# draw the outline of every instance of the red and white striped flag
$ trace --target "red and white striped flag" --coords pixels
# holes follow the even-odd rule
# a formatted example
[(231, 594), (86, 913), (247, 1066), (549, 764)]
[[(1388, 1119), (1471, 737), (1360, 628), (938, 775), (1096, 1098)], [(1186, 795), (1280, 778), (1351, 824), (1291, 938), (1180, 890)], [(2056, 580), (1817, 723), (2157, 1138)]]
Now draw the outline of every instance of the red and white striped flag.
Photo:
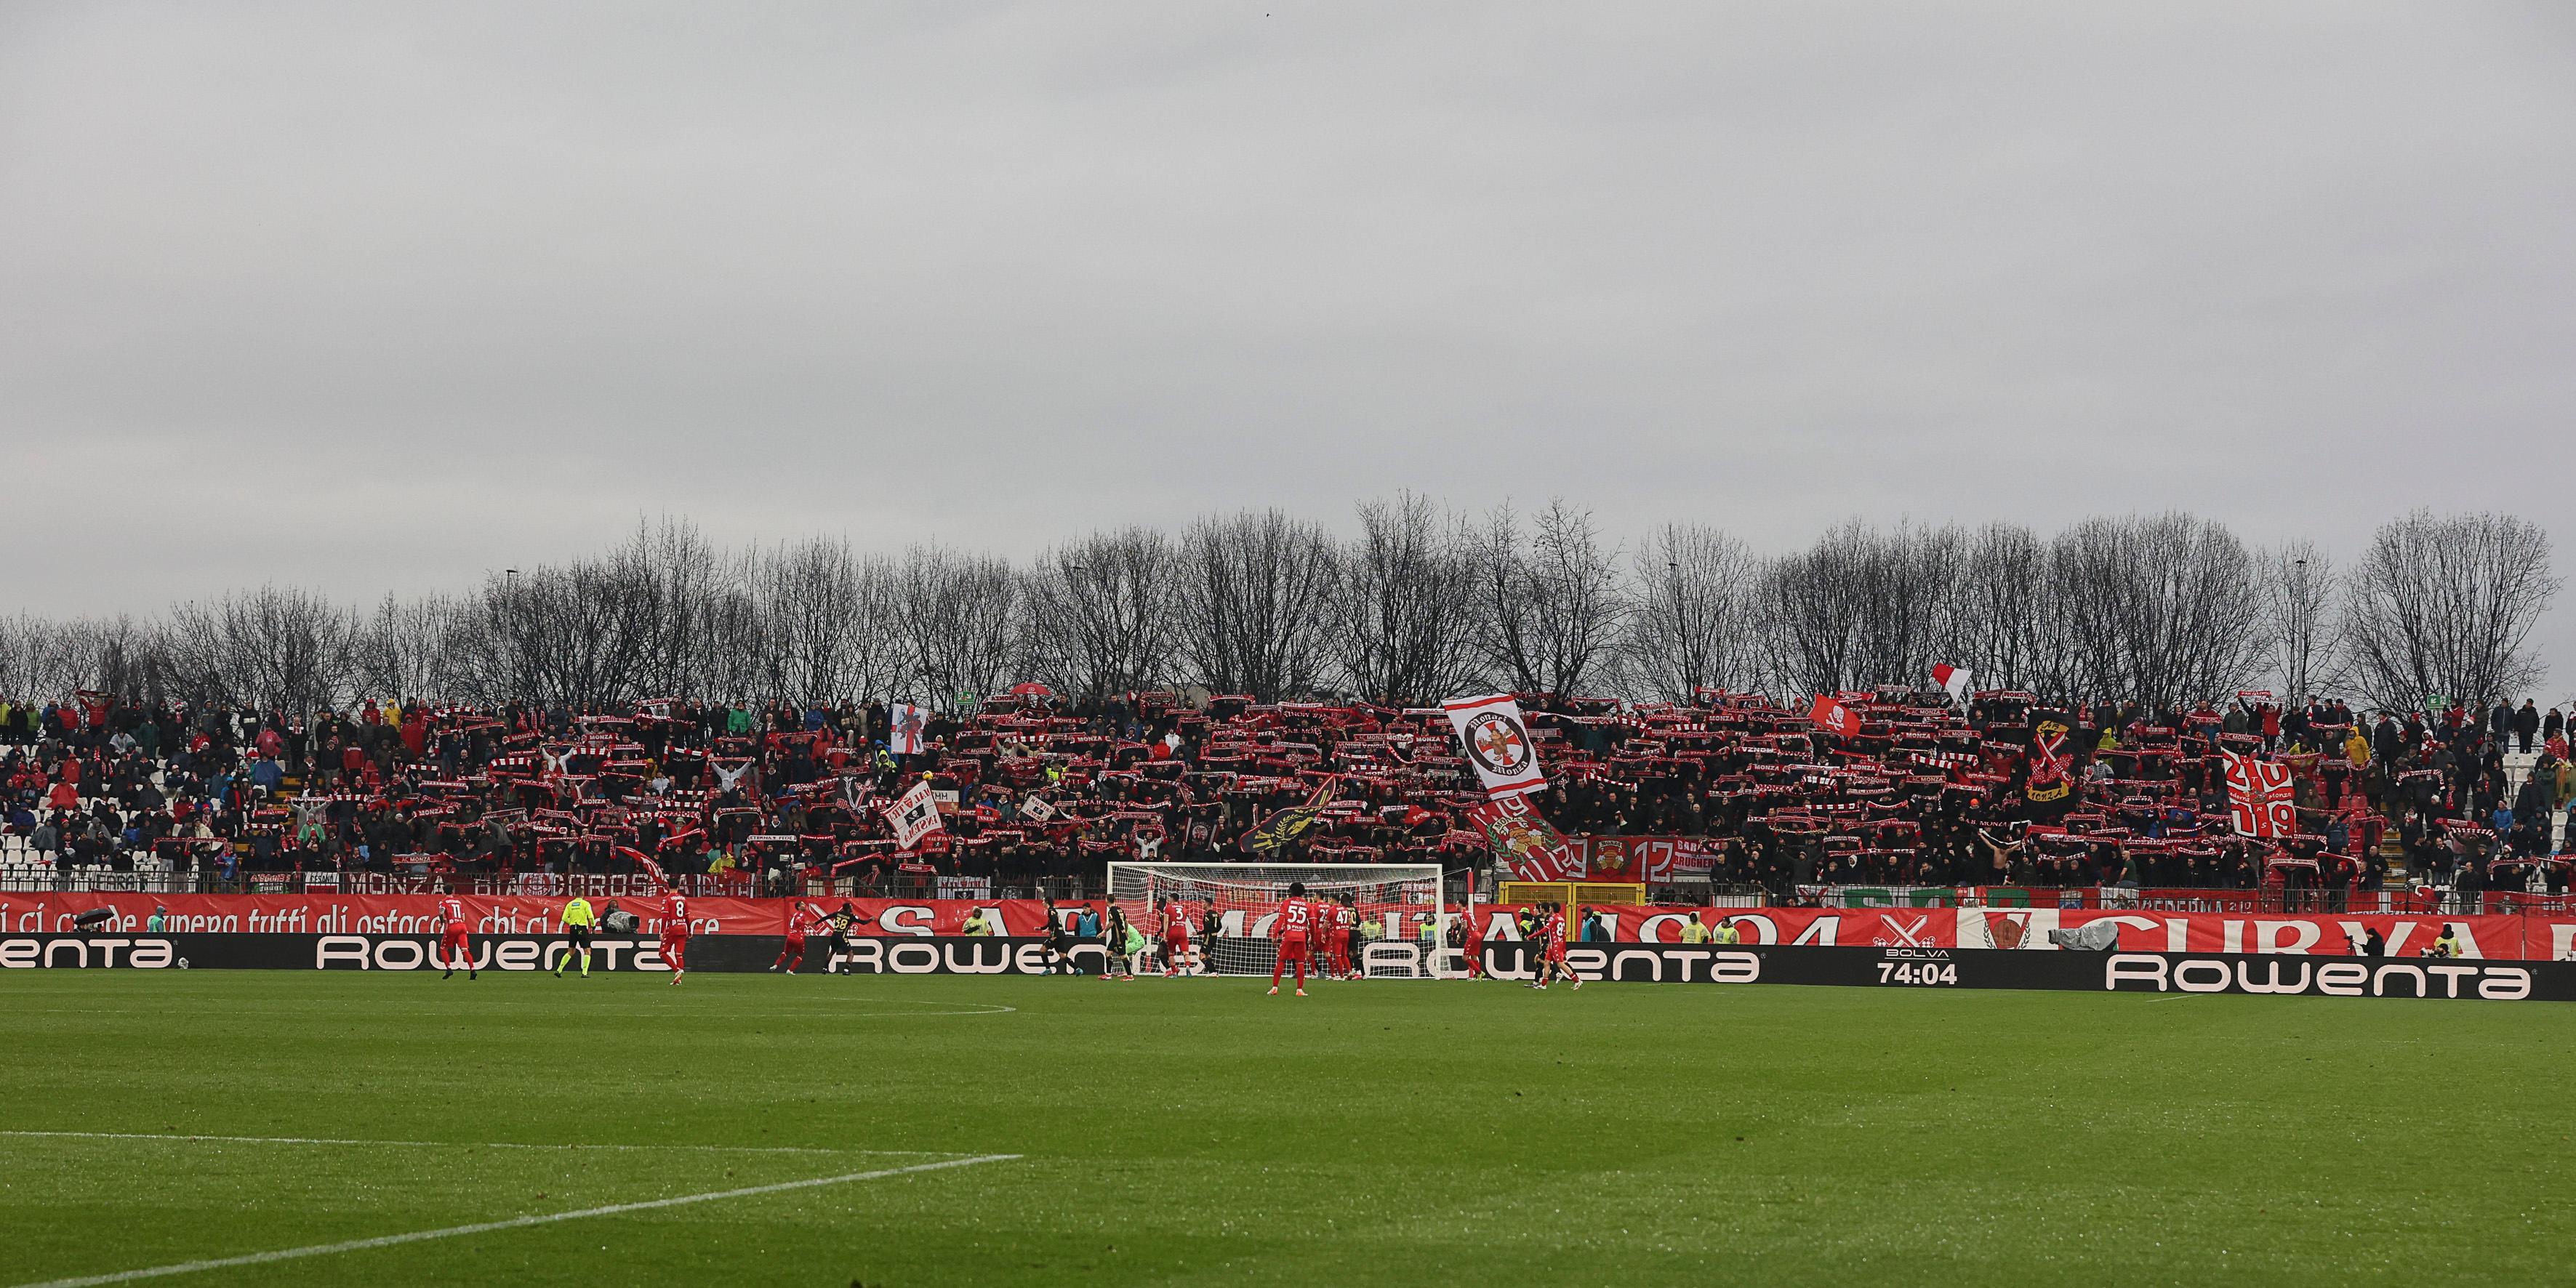
[(618, 844), (614, 849), (619, 855), (629, 858), (654, 878), (657, 882), (668, 886), (670, 880), (658, 863), (642, 850)]
[(1933, 677), (1955, 703), (1965, 706), (1972, 674), (1969, 668), (1942, 663), (1933, 666)]

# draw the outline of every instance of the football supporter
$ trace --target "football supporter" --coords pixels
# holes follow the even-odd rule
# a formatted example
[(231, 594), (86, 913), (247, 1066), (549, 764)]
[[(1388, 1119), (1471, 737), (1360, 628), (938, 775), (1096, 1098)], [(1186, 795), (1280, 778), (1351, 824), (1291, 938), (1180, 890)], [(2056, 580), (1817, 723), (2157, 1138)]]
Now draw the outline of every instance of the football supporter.
[(440, 956), (447, 965), (441, 979), (452, 978), (454, 965), (461, 958), (468, 968), (469, 980), (475, 979), (477, 966), (468, 944), (469, 923), (461, 897), (451, 894), (439, 900), (438, 913), (441, 927)]
[[(1094, 886), (1104, 860), (1136, 853), (1158, 836), (1162, 858), (1210, 860), (1312, 798), (1308, 761), (1350, 765), (1335, 790), (1360, 808), (1300, 817), (1296, 846), (1316, 860), (1447, 865), (1480, 853), (1444, 778), (1411, 752), (1451, 738), (1444, 719), (1380, 706), (1216, 702), (1199, 709), (1131, 695), (1107, 703), (987, 702), (982, 709), (930, 717), (900, 765), (883, 749), (890, 719), (884, 703), (566, 703), (488, 708), (409, 701), (297, 714), (117, 697), (47, 704), (0, 692), (0, 781), (26, 861), (79, 888), (87, 871), (161, 868), (170, 890), (231, 888), (243, 873), (340, 872), (359, 881), (424, 872), (511, 894), (518, 879), (668, 871), (694, 895), (745, 894), (824, 876), (887, 898), (928, 899), (940, 875), (988, 879), (995, 890)], [(2326, 850), (2297, 888), (2376, 888), (2383, 823), (2429, 879), (2442, 853), (2459, 854), (2462, 905), (2492, 885), (2493, 848), (2476, 835), (2504, 811), (2521, 857), (2543, 853), (2538, 820), (2564, 816), (2572, 795), (2559, 777), (2518, 788), (2488, 702), (2363, 721), (2339, 702), (2279, 710), (2066, 702), (1995, 690), (1970, 697), (1890, 694), (1858, 703), (1870, 732), (1834, 745), (1837, 772), (1774, 777), (1818, 753), (1809, 713), (1742, 694), (1676, 706), (1568, 698), (1528, 712), (1531, 724), (1561, 734), (1545, 814), (1568, 837), (1615, 832), (1691, 839), (1713, 882), (1791, 900), (1801, 887), (1865, 885), (2259, 887), (2278, 845), (2232, 834), (2221, 750), (2251, 751), (2273, 737), (2296, 773), (2298, 813)], [(903, 862), (884, 804), (927, 772), (960, 806)], [(1140, 792), (1120, 756), (1133, 745), (1209, 790)], [(2054, 722), (2049, 741), (2054, 798), (2033, 795), (2033, 732)], [(1352, 945), (1316, 939), (1337, 971)], [(2520, 745), (2519, 696), (2504, 713)], [(2555, 890), (2567, 864), (2544, 865)]]
[(581, 976), (586, 977), (589, 973), (591, 957), (591, 941), (596, 922), (593, 908), (585, 898), (576, 896), (567, 901), (561, 916), (562, 925), (568, 941), (564, 957), (558, 961), (553, 973), (558, 977), (562, 976), (563, 967), (578, 953)]
[(1270, 995), (1277, 996), (1283, 971), (1293, 963), (1295, 976), (1295, 995), (1307, 996), (1303, 986), (1309, 959), (1311, 937), (1315, 926), (1315, 909), (1306, 896), (1303, 882), (1290, 882), (1289, 897), (1279, 905), (1277, 913), (1278, 949)]

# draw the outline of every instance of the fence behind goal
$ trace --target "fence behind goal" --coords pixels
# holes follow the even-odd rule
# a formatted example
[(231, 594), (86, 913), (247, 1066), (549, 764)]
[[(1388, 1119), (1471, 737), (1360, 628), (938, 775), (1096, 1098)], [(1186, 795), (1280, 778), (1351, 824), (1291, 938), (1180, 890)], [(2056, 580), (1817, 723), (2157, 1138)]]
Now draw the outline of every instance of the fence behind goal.
[[(1439, 865), (1377, 865), (1111, 862), (1107, 867), (1109, 898), (1148, 940), (1151, 968), (1224, 975), (1268, 975), (1277, 960), (1279, 911), (1292, 883), (1302, 883), (1307, 895), (1334, 924), (1322, 925), (1310, 939), (1314, 957), (1308, 972), (1317, 973), (1327, 962), (1378, 978), (1434, 978), (1456, 974), (1461, 965), (1446, 947), (1448, 920)], [(1160, 962), (1169, 917), (1184, 917), (1190, 929), (1189, 961)], [(1334, 910), (1349, 908), (1347, 932)]]

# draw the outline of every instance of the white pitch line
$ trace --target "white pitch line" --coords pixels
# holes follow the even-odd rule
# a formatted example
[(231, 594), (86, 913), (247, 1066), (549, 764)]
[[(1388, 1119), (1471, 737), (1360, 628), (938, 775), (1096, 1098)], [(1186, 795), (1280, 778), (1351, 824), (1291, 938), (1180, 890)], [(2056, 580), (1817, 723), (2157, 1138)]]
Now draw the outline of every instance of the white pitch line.
[[(978, 1016), (1017, 1013), (1020, 1008), (995, 1004), (966, 1004), (983, 1009), (900, 1012), (853, 1012), (838, 1010), (762, 1011), (761, 1017), (829, 1015), (841, 1018), (880, 1018)], [(739, 1017), (711, 1012), (677, 1012), (665, 1007), (635, 1008), (582, 1008), (583, 1015), (647, 1015), (672, 1019), (690, 1019), (699, 1015), (730, 1020)], [(79, 1014), (134, 1014), (165, 1015), (178, 1008), (29, 1008), (15, 1008), (16, 1013)], [(368, 1012), (372, 1015), (455, 1015), (453, 1008), (374, 1008)], [(859, 997), (844, 1000), (850, 1005), (939, 1005), (931, 1002), (909, 1002), (897, 999)], [(238, 1012), (262, 1014), (294, 1014), (320, 1008), (315, 1007), (233, 1008)], [(540, 1004), (499, 1002), (483, 1004), (503, 1007)]]
[(64, 1278), (23, 1285), (18, 1288), (79, 1288), (363, 1250), (582, 1219), (811, 1188), (1018, 1159), (1020, 1154), (994, 1154), (660, 1199), (376, 1237), (96, 1275)]
[(924, 1156), (954, 1153), (949, 1151), (869, 1150), (820, 1147), (742, 1146), (679, 1143), (661, 1144), (481, 1142), (448, 1142), (335, 1138), (272, 1137), (178, 1133), (129, 1133), (34, 1130), (0, 1130), (0, 1137), (302, 1145), (551, 1150), (636, 1151), (692, 1151), (899, 1156)]

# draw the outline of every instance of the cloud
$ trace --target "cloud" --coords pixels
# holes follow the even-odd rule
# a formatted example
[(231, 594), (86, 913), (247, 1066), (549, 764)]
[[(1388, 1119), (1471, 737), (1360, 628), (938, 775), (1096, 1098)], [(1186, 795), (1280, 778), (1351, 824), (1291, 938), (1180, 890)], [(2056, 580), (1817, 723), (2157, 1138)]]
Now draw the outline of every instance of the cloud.
[[(2089, 512), (2192, 508), (2261, 541), (2305, 534), (2348, 556), (2377, 522), (2413, 507), (2510, 509), (2572, 535), (2563, 439), (2576, 404), (2576, 32), (2552, 6), (1286, 5), (12, 6), (0, 20), (0, 446), (14, 466), (10, 526), (41, 553), (14, 593), (39, 611), (145, 609), (214, 584), (285, 580), (367, 599), (597, 547), (643, 512), (685, 512), (730, 539), (829, 530), (884, 547), (931, 535), (1022, 555), (1077, 529), (1272, 503), (1343, 523), (1353, 499), (1412, 486), (1466, 505), (1565, 493), (1629, 532), (1672, 518), (1714, 521), (1782, 549), (1847, 516), (2059, 524)], [(2575, 605), (2548, 623), (2551, 656), (2576, 655)]]

